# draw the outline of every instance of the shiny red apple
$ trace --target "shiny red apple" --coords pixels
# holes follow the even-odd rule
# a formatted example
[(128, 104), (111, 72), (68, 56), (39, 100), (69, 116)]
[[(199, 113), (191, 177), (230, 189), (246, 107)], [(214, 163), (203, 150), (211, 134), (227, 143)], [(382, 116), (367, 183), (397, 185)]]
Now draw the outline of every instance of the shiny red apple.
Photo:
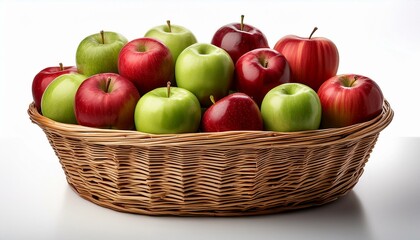
[(233, 93), (221, 99), (216, 102), (204, 112), (201, 125), (202, 131), (207, 132), (235, 131), (238, 130), (263, 130), (263, 120), (258, 106), (249, 96), (243, 93)]
[(236, 63), (235, 68), (235, 73), (236, 89), (240, 92), (242, 92), (248, 95), (260, 106), (263, 99), (267, 92), (280, 84), (290, 82), (290, 70), (289, 65), (285, 57), (275, 50), (267, 48), (259, 48), (250, 51), (241, 56)]
[(321, 126), (324, 128), (331, 128), (348, 126), (354, 124), (364, 122), (372, 119), (381, 113), (384, 99), (383, 94), (378, 84), (371, 79), (362, 75), (350, 74), (341, 74), (333, 77), (324, 82), (318, 90), (318, 95), (320, 99), (322, 107), (322, 115)]
[(134, 115), (135, 107), (140, 97), (140, 96), (134, 84), (129, 80), (115, 73), (101, 73), (92, 76), (83, 81), (76, 92), (74, 110), (78, 124), (91, 127), (119, 129), (134, 129)]
[(299, 37), (294, 35), (288, 35), (282, 38), (275, 44), (274, 48), (285, 56), (290, 66), (292, 74), (291, 81), (304, 84), (313, 88), (316, 92), (323, 82), (337, 74), (339, 63), (339, 53), (335, 44), (329, 39), (321, 37), (311, 37), (317, 29), (316, 26), (308, 38)]
[(129, 79), (135, 84), (140, 94), (144, 94), (158, 87), (165, 87), (168, 81), (173, 81), (175, 69), (175, 65), (169, 48), (160, 41), (152, 38), (144, 37), (130, 41), (121, 49), (118, 60), (118, 69), (120, 75)]
[(40, 113), (41, 111), (41, 99), (44, 92), (48, 85), (57, 77), (63, 74), (73, 73), (77, 73), (77, 68), (74, 66), (65, 66), (61, 63), (60, 62), (59, 66), (49, 67), (46, 68), (37, 73), (33, 80), (32, 85), (32, 92), (33, 98), (35, 105)]
[(232, 59), (234, 63), (244, 54), (249, 51), (258, 48), (269, 48), (268, 42), (265, 35), (257, 28), (248, 24), (243, 23), (244, 16), (242, 14), (241, 19), (241, 23), (233, 23), (223, 26), (216, 31), (212, 39), (211, 43), (223, 49), (228, 52)]

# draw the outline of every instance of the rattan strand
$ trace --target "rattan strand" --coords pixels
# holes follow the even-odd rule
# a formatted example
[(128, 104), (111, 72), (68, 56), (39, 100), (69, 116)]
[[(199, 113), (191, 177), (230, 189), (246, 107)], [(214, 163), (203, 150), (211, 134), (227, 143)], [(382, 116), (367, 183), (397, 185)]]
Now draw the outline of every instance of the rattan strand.
[(367, 122), (342, 128), (288, 133), (261, 131), (250, 131), (156, 135), (130, 131), (99, 129), (55, 122), (39, 114), (33, 104), (29, 105), (28, 113), (32, 122), (42, 128), (60, 161), (68, 182), (80, 196), (98, 205), (119, 211), (149, 215), (210, 216), (231, 216), (267, 214), (320, 205), (333, 201), (351, 190), (363, 173), (363, 169), (378, 138), (379, 134), (392, 120), (394, 113), (386, 100), (382, 113), (377, 117)]

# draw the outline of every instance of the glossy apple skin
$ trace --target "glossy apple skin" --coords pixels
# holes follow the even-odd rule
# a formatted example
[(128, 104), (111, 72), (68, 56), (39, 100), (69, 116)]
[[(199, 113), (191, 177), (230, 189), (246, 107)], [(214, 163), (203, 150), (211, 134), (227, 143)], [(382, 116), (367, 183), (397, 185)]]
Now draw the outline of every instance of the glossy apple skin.
[(198, 42), (195, 36), (189, 29), (182, 26), (172, 24), (170, 32), (168, 25), (163, 25), (157, 26), (151, 29), (146, 32), (145, 37), (150, 37), (159, 40), (165, 44), (169, 49), (171, 53), (175, 64), (179, 55), (184, 49), (193, 44)]
[(36, 74), (33, 80), (32, 85), (32, 94), (35, 105), (40, 113), (41, 111), (41, 99), (44, 92), (48, 85), (57, 77), (64, 74), (75, 73), (77, 73), (77, 68), (74, 66), (64, 66), (62, 69), (59, 65), (54, 67), (48, 67), (42, 70)]
[(234, 63), (245, 53), (254, 49), (261, 48), (270, 48), (266, 36), (257, 28), (248, 24), (244, 24), (243, 30), (241, 30), (241, 23), (232, 23), (221, 27), (215, 33), (211, 41), (212, 44), (221, 48), (227, 51), (231, 57)]
[(92, 76), (88, 78), (81, 84), (76, 93), (75, 98), (75, 114), (78, 124), (85, 126), (100, 128), (123, 129), (129, 130), (134, 129), (134, 109), (140, 97), (140, 95), (133, 83), (129, 80), (115, 73), (100, 73)]
[(175, 68), (175, 77), (177, 86), (188, 90), (196, 95), (202, 107), (207, 107), (211, 105), (210, 95), (213, 95), (216, 101), (228, 95), (230, 86), (232, 83), (234, 75), (234, 64), (228, 53), (223, 49), (211, 44), (203, 43), (197, 43), (187, 47), (179, 56)]
[(41, 100), (41, 107), (43, 116), (44, 116), (58, 122), (65, 123), (73, 124), (77, 124), (77, 122), (74, 111), (75, 93), (76, 95), (77, 90), (82, 83), (87, 77), (83, 75), (74, 73), (60, 75), (56, 78), (49, 84), (44, 93)]
[(290, 70), (289, 65), (285, 57), (275, 50), (267, 48), (260, 48), (249, 51), (239, 58), (235, 65), (235, 73), (236, 89), (240, 92), (242, 92), (248, 95), (260, 106), (263, 99), (267, 92), (273, 88), (281, 84), (290, 82)]
[(160, 41), (153, 38), (142, 37), (128, 42), (121, 50), (118, 60), (118, 67), (120, 75), (129, 79), (134, 83), (141, 95), (142, 95), (156, 88), (166, 86), (168, 81), (172, 82), (174, 77), (175, 65), (170, 50)]
[(243, 93), (233, 93), (216, 102), (203, 113), (201, 130), (205, 132), (237, 131), (238, 130), (263, 131), (263, 120), (258, 105), (247, 95)]
[(191, 133), (193, 132), (197, 132), (200, 125), (201, 115), (201, 108), (198, 100), (193, 93), (181, 88), (171, 87), (169, 98), (167, 87), (163, 87), (152, 90), (141, 97), (136, 106), (135, 111), (135, 124), (137, 131), (148, 133), (157, 134)]
[(365, 76), (354, 74), (342, 74), (333, 77), (324, 82), (319, 89), (318, 93), (322, 106), (323, 112), (321, 126), (324, 128), (335, 128), (348, 126), (350, 125), (367, 121), (379, 115), (382, 111), (384, 98), (381, 90), (377, 83)]
[(320, 125), (322, 112), (321, 109), (321, 104), (317, 93), (311, 88), (305, 85), (297, 83), (285, 83), (274, 88), (268, 92), (263, 100), (261, 107), (261, 113), (263, 118), (265, 130), (283, 132), (288, 132), (318, 129)]
[(329, 39), (320, 37), (304, 38), (293, 35), (289, 35), (282, 38), (275, 44), (274, 49), (283, 54), (286, 58), (290, 66), (292, 75), (290, 81), (304, 84), (313, 88), (316, 92), (321, 84), (328, 79), (336, 75), (339, 64), (339, 53), (335, 44)]
[(108, 73), (106, 72), (118, 73), (118, 57), (119, 53), (122, 48), (128, 41), (124, 36), (118, 33), (114, 32), (106, 32), (105, 30), (104, 34), (105, 44), (102, 42), (102, 38), (100, 33), (93, 34), (83, 39), (79, 44), (76, 53), (76, 65), (79, 72), (80, 73), (88, 77), (100, 73)]

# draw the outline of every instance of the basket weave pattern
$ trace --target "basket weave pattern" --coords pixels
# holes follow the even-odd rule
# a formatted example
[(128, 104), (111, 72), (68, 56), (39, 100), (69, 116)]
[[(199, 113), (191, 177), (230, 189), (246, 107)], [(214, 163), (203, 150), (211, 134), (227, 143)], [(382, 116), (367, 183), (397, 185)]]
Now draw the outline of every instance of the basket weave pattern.
[(381, 131), (392, 121), (393, 112), (386, 100), (381, 115), (367, 122), (337, 129), (327, 129), (288, 133), (282, 133), (266, 131), (250, 131), (155, 135), (131, 131), (99, 129), (55, 122), (39, 114), (34, 105), (30, 105), (28, 111), (31, 120), (43, 130), (60, 161), (68, 182), (80, 196), (101, 206), (124, 212), (152, 215), (193, 215), (232, 216), (274, 213), (324, 204), (334, 200), (350, 191), (362, 175), (364, 166), (368, 159)]

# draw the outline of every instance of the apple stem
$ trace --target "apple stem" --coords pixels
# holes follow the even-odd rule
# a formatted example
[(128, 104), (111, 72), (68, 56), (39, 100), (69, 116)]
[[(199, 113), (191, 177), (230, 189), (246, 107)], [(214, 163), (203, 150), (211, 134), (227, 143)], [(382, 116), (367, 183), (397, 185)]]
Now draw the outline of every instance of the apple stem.
[(353, 82), (357, 81), (358, 77), (357, 75), (354, 75), (353, 81), (350, 82), (349, 87), (350, 87), (355, 83)]
[(105, 92), (109, 93), (107, 92), (109, 92), (109, 88), (111, 81), (111, 77), (108, 77), (106, 81)]
[(267, 68), (268, 64), (268, 59), (262, 56), (261, 55), (258, 59), (259, 63), (262, 67)]
[(60, 71), (63, 71), (64, 69), (63, 65), (64, 64), (60, 63), (59, 64)]
[(210, 99), (213, 104), (215, 104), (215, 100), (213, 95), (210, 95)]
[(267, 68), (268, 64), (268, 60), (267, 59), (263, 59), (261, 63), (264, 68)]
[(241, 15), (241, 17), (240, 30), (243, 31), (244, 29), (244, 15)]
[(171, 27), (171, 25), (170, 20), (168, 20), (166, 21), (168, 26), (169, 32), (172, 32)]
[(316, 30), (318, 30), (317, 26), (316, 28), (315, 26), (309, 37), (310, 40), (312, 36), (314, 34)]
[(169, 98), (170, 97), (170, 93), (171, 83), (169, 80), (167, 83), (167, 97)]
[(100, 31), (102, 42), (102, 44), (105, 44), (104, 33), (104, 31), (102, 30)]

